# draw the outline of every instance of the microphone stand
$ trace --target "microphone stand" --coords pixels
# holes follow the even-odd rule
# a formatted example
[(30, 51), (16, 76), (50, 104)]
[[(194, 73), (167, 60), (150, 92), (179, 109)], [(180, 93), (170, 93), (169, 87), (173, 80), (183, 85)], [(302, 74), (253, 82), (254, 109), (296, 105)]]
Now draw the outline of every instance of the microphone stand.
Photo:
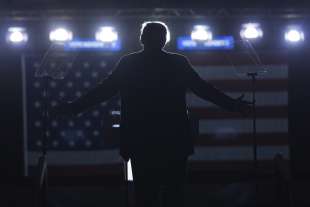
[[(258, 163), (257, 154), (257, 138), (256, 121), (257, 117), (256, 116), (256, 83), (257, 77), (259, 73), (258, 71), (251, 71), (246, 73), (246, 75), (251, 79), (252, 97), (252, 111), (253, 117), (252, 124), (253, 132), (252, 130), (253, 148), (253, 169), (255, 177), (256, 180), (257, 174)], [(252, 54), (248, 54), (251, 59), (255, 65), (259, 66), (263, 66), (262, 62), (251, 42), (247, 40), (243, 41), (245, 42), (252, 52)], [(255, 56), (253, 57), (252, 55), (253, 55)]]
[(256, 119), (257, 121), (256, 112), (256, 81), (258, 74), (257, 72), (249, 72), (248, 71), (247, 76), (251, 78), (252, 97), (252, 115), (253, 113), (252, 120), (252, 129), (253, 149), (253, 162), (254, 172), (256, 175), (257, 166), (258, 162), (257, 157), (257, 134)]
[(51, 78), (46, 70), (46, 65), (45, 65), (48, 59), (51, 52), (54, 48), (54, 45), (52, 44), (45, 53), (41, 62), (39, 69), (35, 72), (35, 76), (39, 78), (43, 78), (44, 83), (43, 92), (43, 100), (44, 104), (43, 111), (43, 141), (41, 150), (41, 154), (38, 159), (37, 186), (37, 203), (36, 203), (38, 207), (47, 207), (48, 205), (48, 170), (47, 157), (48, 145), (49, 113), (49, 92), (48, 94), (49, 81)]
[[(255, 189), (254, 193), (257, 199), (258, 189), (258, 167), (257, 150), (258, 146), (257, 145), (257, 126), (256, 101), (256, 83), (257, 77), (260, 73), (260, 71), (254, 71), (250, 71), (243, 74), (250, 78), (251, 82), (252, 102), (252, 127), (253, 155), (253, 172)], [(242, 45), (246, 45), (245, 46), (250, 48), (250, 51), (253, 53), (248, 53), (248, 55), (253, 63), (257, 66), (263, 66), (262, 62), (255, 49), (252, 45), (250, 41), (246, 40), (242, 40)], [(256, 198), (254, 205), (255, 206), (257, 206), (257, 200)], [(261, 71), (262, 72), (267, 72), (265, 71)]]
[[(255, 200), (254, 206), (258, 206), (257, 202), (258, 202), (257, 196), (258, 194), (258, 169), (257, 148), (257, 127), (256, 122), (257, 124), (256, 104), (256, 83), (257, 77), (260, 73), (258, 71), (254, 71), (252, 72), (248, 72), (247, 75), (251, 80), (252, 96), (252, 130), (253, 150), (253, 170), (255, 194), (254, 202)], [(250, 50), (254, 56), (253, 58), (249, 53), (250, 57), (254, 63), (258, 66), (263, 66), (262, 62), (251, 42), (247, 40), (248, 41), (245, 41), (250, 49)]]
[(49, 74), (49, 71), (46, 71), (46, 65), (51, 55), (52, 57), (53, 53), (58, 51), (54, 49), (57, 49), (58, 45), (52, 43), (45, 53), (42, 60), (39, 68), (36, 72), (37, 77), (42, 78), (44, 82), (43, 95), (44, 108), (43, 109), (43, 141), (41, 150), (41, 154), (38, 160), (37, 191), (38, 200), (37, 207), (48, 207), (48, 171), (47, 156), (48, 148), (49, 126), (49, 93), (48, 89), (50, 80), (51, 80), (53, 75)]
[(256, 123), (257, 119), (256, 110), (256, 82), (258, 74), (257, 72), (248, 72), (247, 75), (251, 80), (252, 98), (252, 131), (253, 151), (253, 166), (254, 186), (254, 206), (258, 206), (257, 201), (258, 201), (257, 197), (258, 191), (258, 168), (257, 149), (257, 128)]
[(43, 142), (40, 156), (38, 160), (38, 166), (39, 170), (37, 186), (38, 188), (38, 207), (48, 207), (48, 171), (47, 156), (48, 148), (49, 126), (49, 116), (50, 118), (49, 109), (50, 95), (48, 89), (50, 80), (55, 79), (63, 79), (66, 72), (59, 70), (63, 67), (64, 63), (70, 60), (73, 62), (78, 54), (74, 53), (74, 55), (66, 56), (60, 56), (57, 58), (65, 58), (62, 60), (62, 64), (60, 64), (60, 69), (53, 73), (50, 73), (50, 71), (46, 71), (46, 64), (51, 56), (52, 57), (60, 52), (63, 52), (63, 43), (57, 44), (52, 44), (48, 49), (44, 55), (41, 64), (40, 68), (37, 72), (38, 77), (44, 78), (44, 82), (43, 97), (44, 101), (43, 120), (43, 128), (44, 132), (43, 137)]
[(44, 100), (43, 121), (43, 132), (44, 130), (43, 137), (43, 142), (41, 152), (41, 154), (38, 160), (39, 175), (38, 176), (38, 206), (41, 207), (46, 207), (48, 202), (48, 168), (47, 159), (48, 143), (49, 115), (49, 98), (48, 89), (50, 77), (47, 74), (44, 78), (44, 82), (45, 82), (44, 86), (43, 95)]

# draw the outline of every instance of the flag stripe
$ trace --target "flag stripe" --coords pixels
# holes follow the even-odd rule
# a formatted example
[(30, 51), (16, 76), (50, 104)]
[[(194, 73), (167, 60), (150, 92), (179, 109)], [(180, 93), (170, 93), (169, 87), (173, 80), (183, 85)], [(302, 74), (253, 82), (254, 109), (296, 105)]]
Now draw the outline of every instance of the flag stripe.
[[(214, 85), (218, 89), (230, 92), (237, 92), (244, 91), (251, 92), (252, 90), (252, 85), (251, 81), (247, 80), (210, 80), (209, 82)], [(258, 91), (262, 92), (269, 91), (269, 92), (274, 91), (286, 91), (288, 87), (288, 80), (286, 79), (265, 79), (263, 80), (259, 80), (256, 82), (255, 89)]]
[[(250, 119), (214, 119), (216, 120), (208, 119), (201, 119), (203, 120), (199, 120), (199, 133), (201, 134), (205, 134), (212, 133), (220, 135), (232, 134), (245, 133), (251, 133), (252, 131), (252, 120)], [(257, 119), (256, 123), (257, 125), (257, 132), (260, 133), (265, 133), (278, 132), (287, 133), (288, 131), (288, 120), (286, 119)]]
[[(197, 65), (237, 65), (235, 66), (244, 65), (253, 65), (253, 62), (249, 56), (248, 53), (244, 52), (238, 52), (234, 51), (232, 52), (224, 52), (202, 53), (187, 53), (185, 54), (191, 62), (192, 64)], [(262, 63), (264, 64), (275, 65), (286, 64), (288, 59), (287, 55), (285, 52), (277, 51), (276, 53), (270, 52), (271, 53), (264, 52), (266, 53), (260, 53), (259, 55)]]
[[(258, 72), (257, 80), (274, 79), (287, 79), (288, 75), (288, 66), (286, 65), (270, 65), (264, 66), (264, 68), (261, 67), (263, 66), (255, 66), (251, 65), (245, 66), (225, 66), (227, 65), (221, 66), (198, 66), (194, 65), (193, 67), (196, 72), (203, 78), (207, 80), (250, 80), (250, 79), (247, 75), (248, 72)], [(266, 72), (261, 72), (264, 71)]]
[[(288, 92), (286, 91), (280, 91), (278, 92), (257, 92), (256, 95), (256, 105), (259, 106), (286, 106), (288, 103)], [(197, 108), (206, 107), (215, 107), (215, 105), (198, 97), (194, 94), (193, 93), (189, 93), (188, 95), (187, 93), (187, 102), (189, 107)], [(238, 92), (240, 93), (234, 92), (230, 92), (226, 94), (234, 98), (238, 97), (242, 94), (246, 95), (245, 96), (244, 99), (250, 101), (252, 96), (253, 95), (249, 92)]]
[[(249, 145), (253, 144), (253, 140), (252, 133), (244, 133), (246, 134), (230, 135), (220, 137), (219, 135), (215, 134), (203, 134), (198, 136), (195, 141), (195, 145), (200, 146), (238, 146)], [(275, 146), (288, 145), (288, 134), (286, 133), (277, 133), (274, 132), (270, 133), (261, 133), (257, 134), (257, 144), (261, 146), (263, 145), (266, 146)]]
[[(208, 107), (210, 108), (192, 108), (190, 109), (191, 113), (192, 116), (199, 119), (225, 119), (229, 118), (233, 119), (240, 118), (245, 118), (242, 114), (234, 112), (229, 112), (218, 108), (214, 108)], [(263, 118), (267, 119), (278, 118), (287, 118), (288, 116), (288, 107), (286, 106), (262, 106), (256, 108), (257, 118)]]
[[(85, 166), (90, 165), (102, 165), (109, 164), (122, 163), (122, 159), (119, 154), (119, 150), (82, 150), (80, 151), (49, 151), (49, 156), (47, 157), (47, 161), (51, 166), (56, 165), (63, 166), (67, 165), (76, 166), (81, 165)], [(190, 157), (190, 160), (215, 161), (219, 161), (223, 160), (230, 161), (245, 161), (253, 159), (253, 146), (249, 145), (247, 146), (201, 146), (195, 147), (195, 154)], [(282, 153), (285, 158), (288, 158), (288, 146), (259, 146), (258, 149), (258, 160), (268, 160), (272, 159), (276, 153)], [(29, 166), (35, 166), (40, 155), (40, 152), (29, 151)]]
[[(195, 150), (195, 154), (189, 159), (194, 160), (198, 160), (209, 161), (214, 160), (219, 161), (224, 160), (222, 161), (233, 160), (243, 161), (246, 160), (252, 160), (253, 158), (253, 146), (249, 145), (250, 146), (241, 146), (237, 147), (223, 146), (216, 147), (212, 146), (208, 147), (207, 146), (201, 147), (196, 147)], [(273, 159), (274, 157), (277, 153), (281, 153), (284, 157), (284, 158), (288, 159), (289, 155), (289, 151), (288, 146), (263, 146), (257, 148), (257, 156), (259, 160), (262, 160)]]

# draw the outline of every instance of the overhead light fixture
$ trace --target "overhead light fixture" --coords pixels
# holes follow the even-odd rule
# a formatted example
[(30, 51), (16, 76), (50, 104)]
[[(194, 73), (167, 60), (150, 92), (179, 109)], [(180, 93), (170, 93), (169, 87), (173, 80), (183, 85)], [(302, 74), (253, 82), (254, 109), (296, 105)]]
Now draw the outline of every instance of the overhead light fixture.
[(191, 38), (192, 40), (201, 41), (205, 41), (212, 40), (213, 36), (209, 26), (205, 25), (195, 25), (193, 28), (193, 29), (191, 33)]
[(118, 40), (118, 34), (115, 28), (111, 26), (104, 26), (99, 28), (95, 35), (95, 39), (98, 41), (105, 42), (114, 42)]
[(12, 44), (19, 44), (26, 43), (28, 40), (28, 35), (25, 28), (19, 27), (9, 27), (8, 29), (6, 38), (7, 42), (11, 43)]
[(243, 24), (241, 29), (240, 34), (241, 38), (246, 39), (255, 39), (262, 38), (263, 34), (262, 28), (261, 27), (259, 23), (245, 23), (247, 24)]
[(299, 28), (288, 28), (286, 32), (285, 33), (284, 37), (287, 42), (297, 43), (298, 42), (304, 41), (304, 32)]
[(50, 32), (49, 37), (50, 41), (55, 42), (61, 43), (65, 42), (70, 41), (73, 39), (73, 35), (72, 31), (69, 30), (65, 28), (61, 27), (55, 29)]

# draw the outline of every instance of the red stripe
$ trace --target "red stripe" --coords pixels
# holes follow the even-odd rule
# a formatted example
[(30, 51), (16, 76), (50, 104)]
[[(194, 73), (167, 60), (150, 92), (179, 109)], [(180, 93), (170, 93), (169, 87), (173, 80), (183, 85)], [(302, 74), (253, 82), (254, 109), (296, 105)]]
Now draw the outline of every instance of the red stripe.
[[(201, 119), (228, 119), (245, 118), (242, 114), (234, 112), (228, 112), (218, 108), (191, 108), (190, 110), (191, 114), (194, 118)], [(256, 110), (257, 114), (257, 118), (268, 118), (272, 119), (277, 118), (287, 118), (288, 116), (288, 107), (286, 106), (268, 106), (264, 107), (257, 107)]]
[[(195, 141), (195, 145), (200, 146), (238, 146), (251, 145), (253, 144), (252, 135), (251, 133), (247, 134), (239, 134), (235, 137), (232, 137), (235, 135), (228, 135), (225, 137), (217, 137), (217, 135), (213, 134), (203, 134), (198, 136)], [(279, 146), (288, 145), (288, 134), (286, 133), (258, 133), (257, 136), (257, 144), (261, 146)]]
[[(209, 80), (209, 82), (213, 84), (216, 87), (224, 91), (230, 91), (228, 92), (235, 91), (239, 91), (237, 92), (244, 91), (251, 91), (251, 82), (248, 80)], [(256, 85), (256, 87), (255, 85), (257, 91), (269, 91), (267, 92), (274, 91), (287, 91), (288, 87), (288, 80), (286, 79), (270, 79), (268, 80), (257, 80)]]
[(49, 169), (49, 174), (55, 176), (73, 176), (75, 177), (83, 175), (88, 175), (97, 176), (99, 175), (104, 176), (117, 175), (121, 177), (122, 177), (122, 167), (123, 167), (122, 163), (117, 163), (113, 164), (95, 165), (88, 165), (82, 166), (78, 165), (66, 166), (54, 166), (50, 168)]
[[(184, 53), (185, 56), (187, 56), (191, 63), (191, 64), (196, 65), (254, 65), (250, 57), (245, 53), (238, 52), (232, 51), (234, 52), (217, 52), (209, 53), (211, 52), (205, 53)], [(287, 58), (287, 54), (284, 52), (278, 52), (276, 53), (265, 53), (259, 54), (261, 61), (264, 65), (281, 65), (286, 64), (288, 63)]]

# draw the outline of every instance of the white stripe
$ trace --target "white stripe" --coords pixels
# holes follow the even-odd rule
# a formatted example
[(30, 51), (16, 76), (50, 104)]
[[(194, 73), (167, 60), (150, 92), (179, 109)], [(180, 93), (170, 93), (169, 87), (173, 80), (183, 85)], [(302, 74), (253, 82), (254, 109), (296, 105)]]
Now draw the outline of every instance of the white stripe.
[[(287, 105), (288, 103), (288, 92), (284, 91), (281, 91), (277, 92), (257, 92), (256, 95), (256, 105), (259, 106), (280, 106)], [(195, 94), (191, 93), (187, 94), (187, 102), (189, 107), (215, 107), (215, 105), (208, 101), (206, 101), (196, 96)], [(244, 100), (246, 100), (250, 101), (251, 99), (251, 93), (249, 92), (244, 93), (242, 92), (235, 92), (231, 93), (225, 93), (228, 95), (232, 97), (233, 98), (235, 98), (243, 94), (245, 95)]]
[[(50, 151), (48, 154), (48, 161), (47, 159), (49, 165), (92, 165), (115, 164), (122, 163), (122, 159), (119, 155), (118, 150), (104, 150), (100, 151)], [(227, 147), (213, 147), (195, 147), (195, 154), (190, 157), (190, 160), (209, 161), (222, 161), (229, 160), (244, 161), (253, 159), (253, 146)], [(275, 154), (280, 153), (287, 159), (289, 158), (289, 150), (288, 146), (263, 146), (258, 148), (258, 160), (272, 160)], [(29, 165), (32, 166), (36, 165), (36, 163), (40, 154), (39, 152), (29, 152)]]
[[(253, 147), (251, 146), (242, 146), (240, 147), (196, 147), (195, 150), (195, 154), (190, 157), (190, 160), (215, 161), (235, 160), (237, 161), (248, 160), (252, 160), (253, 158)], [(263, 146), (257, 148), (257, 156), (259, 160), (272, 160), (277, 153), (281, 153), (284, 157), (284, 158), (289, 159), (289, 147), (287, 146)]]
[[(246, 66), (194, 66), (195, 71), (197, 71), (201, 77), (207, 80), (228, 80), (226, 79), (233, 80), (250, 80), (248, 79), (250, 78), (245, 75), (247, 72), (262, 71), (262, 67), (252, 66), (254, 65), (250, 65)], [(264, 73), (259, 73), (257, 79), (287, 79), (288, 77), (288, 66), (286, 65), (270, 65), (266, 66), (266, 72)]]
[[(250, 119), (213, 119), (209, 120), (200, 120), (199, 123), (199, 133), (202, 134), (212, 133), (213, 134), (218, 134), (219, 136), (227, 134), (251, 133), (252, 131), (252, 120)], [(260, 133), (270, 133), (274, 132), (287, 133), (288, 131), (288, 120), (286, 119), (258, 119), (257, 122), (257, 132)]]
[[(91, 151), (49, 151), (47, 155), (47, 161), (49, 165), (94, 165), (107, 164), (120, 163), (122, 160), (119, 154), (119, 150), (103, 150), (93, 151), (89, 150)], [(36, 152), (30, 151), (29, 154), (29, 165), (36, 165), (37, 163), (38, 157), (40, 156), (40, 152)]]

